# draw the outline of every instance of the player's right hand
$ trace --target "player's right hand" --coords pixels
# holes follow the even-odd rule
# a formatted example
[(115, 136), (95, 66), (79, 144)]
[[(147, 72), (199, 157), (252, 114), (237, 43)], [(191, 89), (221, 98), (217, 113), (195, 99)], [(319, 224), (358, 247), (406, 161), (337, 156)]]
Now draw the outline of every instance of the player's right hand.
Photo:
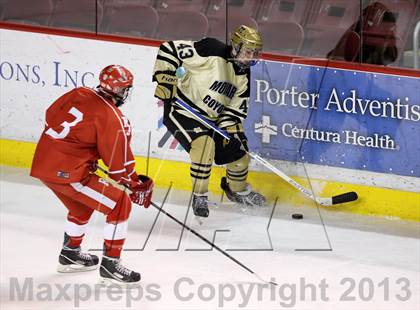
[(247, 140), (245, 136), (242, 132), (238, 132), (236, 133), (231, 135), (231, 136), (230, 140), (224, 139), (223, 144), (224, 147), (226, 152), (232, 153), (236, 153), (240, 151), (244, 151), (247, 152), (249, 151), (247, 143)]
[(153, 191), (154, 183), (152, 179), (144, 175), (138, 175), (138, 181), (133, 181), (129, 186), (132, 193), (130, 194), (130, 198), (132, 202), (143, 206), (146, 208), (150, 207)]
[(175, 72), (169, 71), (168, 71), (164, 73), (159, 73), (154, 76), (155, 80), (158, 84), (156, 87), (154, 96), (162, 100), (168, 100), (172, 99), (175, 95), (177, 90), (177, 80), (178, 80), (175, 74)]

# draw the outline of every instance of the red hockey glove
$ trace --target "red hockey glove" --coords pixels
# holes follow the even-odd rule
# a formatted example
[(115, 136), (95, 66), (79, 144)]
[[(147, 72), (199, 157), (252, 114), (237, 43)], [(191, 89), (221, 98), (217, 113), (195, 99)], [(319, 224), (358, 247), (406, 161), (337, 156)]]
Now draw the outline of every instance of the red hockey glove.
[(130, 189), (132, 192), (130, 196), (132, 202), (137, 204), (142, 205), (146, 208), (150, 207), (153, 190), (153, 188), (154, 184), (152, 179), (146, 176), (142, 175), (138, 175), (138, 181), (134, 182), (130, 185)]

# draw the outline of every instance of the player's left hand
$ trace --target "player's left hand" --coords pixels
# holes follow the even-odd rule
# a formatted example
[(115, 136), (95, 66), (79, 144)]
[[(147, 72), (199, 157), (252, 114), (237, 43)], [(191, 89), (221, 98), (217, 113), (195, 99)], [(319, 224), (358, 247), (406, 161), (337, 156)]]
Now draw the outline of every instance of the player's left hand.
[(144, 208), (148, 208), (150, 206), (151, 202), (154, 184), (153, 180), (150, 178), (144, 175), (138, 175), (138, 181), (134, 182), (130, 185), (130, 189), (132, 192), (130, 196), (132, 202), (144, 206)]

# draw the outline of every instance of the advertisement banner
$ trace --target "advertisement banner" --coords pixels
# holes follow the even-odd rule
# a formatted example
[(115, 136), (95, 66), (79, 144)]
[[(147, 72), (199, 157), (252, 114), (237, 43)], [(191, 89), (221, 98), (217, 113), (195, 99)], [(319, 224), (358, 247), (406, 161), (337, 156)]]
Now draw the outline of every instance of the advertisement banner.
[[(167, 131), (162, 123), (163, 107), (153, 95), (155, 86), (152, 82), (152, 72), (158, 48), (153, 46), (146, 46), (61, 36), (0, 29), (0, 33), (2, 45), (0, 52), (0, 79), (1, 89), (0, 94), (1, 110), (0, 121), (1, 138), (15, 140), (33, 142), (37, 142), (44, 127), (45, 110), (58, 98), (75, 87), (96, 87), (98, 83), (98, 76), (101, 69), (110, 64), (120, 64), (129, 69), (134, 75), (134, 84), (132, 96), (122, 108), (124, 114), (130, 119), (133, 129), (133, 136), (132, 147), (135, 154), (145, 156), (150, 150), (150, 157), (187, 161), (188, 157), (176, 141)], [(149, 138), (151, 141), (149, 151)]]
[[(251, 149), (260, 153), (267, 158), (297, 162), (305, 162), (319, 165), (388, 173), (404, 176), (420, 177), (420, 130), (419, 126), (420, 114), (420, 78), (409, 77), (279, 62), (262, 61), (252, 69), (250, 107), (245, 127)], [(144, 46), (1, 29), (0, 66), (1, 138), (36, 142), (43, 129), (45, 110), (54, 100), (74, 87), (81, 86), (96, 87), (99, 70), (111, 63), (123, 64), (135, 75), (132, 99), (122, 108), (131, 121), (135, 135), (132, 143), (135, 154), (144, 156), (150, 151), (150, 157), (188, 161), (188, 155), (162, 124), (163, 106), (153, 96), (155, 86), (150, 79), (158, 47)], [(22, 42), (31, 47), (22, 49)], [(152, 144), (148, 151), (148, 139)]]
[(297, 64), (265, 61), (254, 67), (252, 73), (250, 107), (246, 127), (250, 148), (268, 158), (274, 159), (323, 165), (416, 177), (420, 177), (420, 79), (411, 77)]

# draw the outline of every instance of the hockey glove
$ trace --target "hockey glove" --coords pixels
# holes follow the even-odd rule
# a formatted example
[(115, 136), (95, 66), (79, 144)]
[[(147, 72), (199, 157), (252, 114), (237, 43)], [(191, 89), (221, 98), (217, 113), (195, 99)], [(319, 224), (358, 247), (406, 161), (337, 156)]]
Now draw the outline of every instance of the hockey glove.
[(237, 124), (222, 128), (229, 133), (231, 137), (231, 139), (230, 140), (224, 139), (223, 143), (223, 147), (224, 145), (226, 151), (229, 152), (235, 153), (241, 150), (247, 152), (248, 152), (247, 139), (243, 131), (243, 127), (242, 124)]
[(241, 151), (249, 152), (248, 151), (247, 140), (244, 134), (240, 132), (238, 133), (232, 134), (230, 140), (224, 139), (223, 144), (224, 148), (227, 153), (237, 153)]
[(130, 196), (132, 202), (144, 206), (144, 208), (148, 208), (150, 206), (152, 197), (154, 183), (152, 179), (146, 176), (142, 175), (138, 175), (138, 177), (139, 181), (135, 182), (134, 182), (130, 185), (130, 189), (132, 192)]
[(156, 87), (154, 96), (162, 100), (170, 100), (175, 96), (177, 89), (177, 78), (175, 74), (175, 72), (169, 71), (165, 71), (165, 73), (159, 73), (155, 74), (154, 79), (158, 84)]

